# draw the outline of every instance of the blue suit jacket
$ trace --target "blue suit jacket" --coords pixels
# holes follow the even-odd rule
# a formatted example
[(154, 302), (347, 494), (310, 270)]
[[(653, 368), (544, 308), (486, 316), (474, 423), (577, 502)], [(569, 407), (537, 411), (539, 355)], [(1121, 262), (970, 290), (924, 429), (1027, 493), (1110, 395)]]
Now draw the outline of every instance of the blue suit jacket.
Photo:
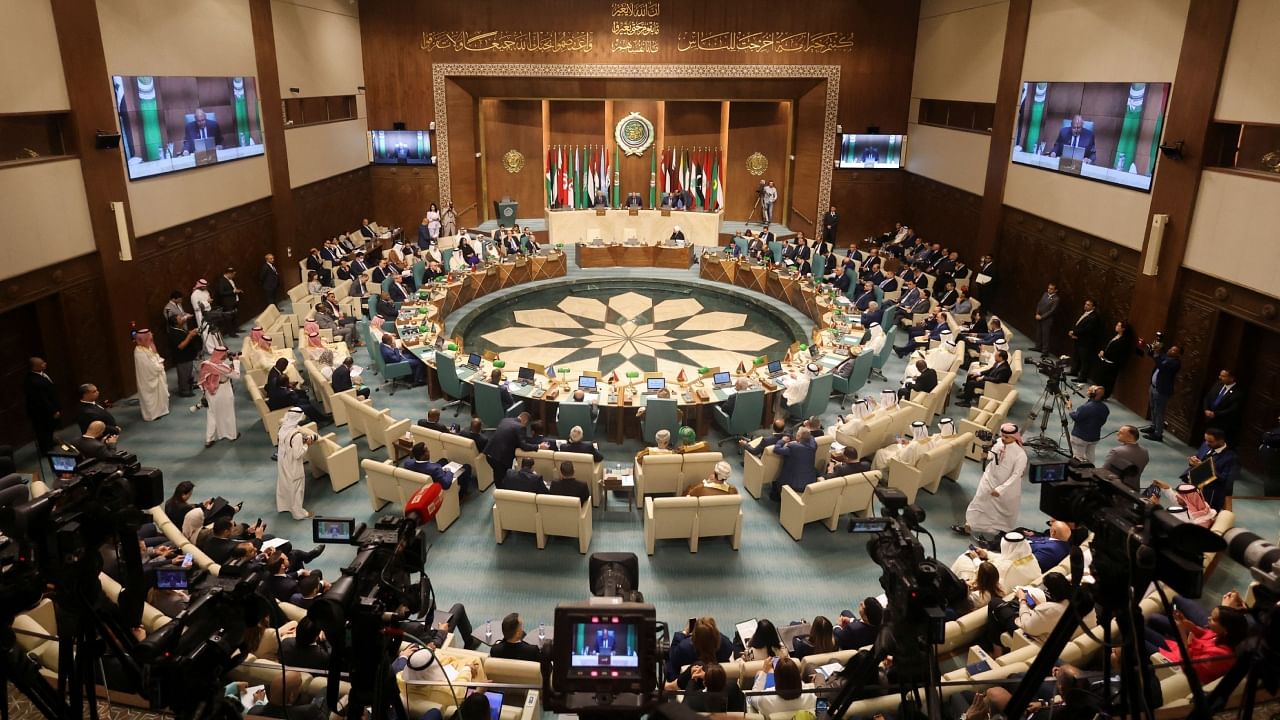
[[(1225, 499), (1233, 494), (1233, 486), (1238, 464), (1238, 455), (1229, 447), (1225, 447), (1214, 455), (1213, 463), (1217, 481), (1211, 483), (1202, 488), (1202, 493), (1207, 503), (1216, 510), (1223, 510)], [(1197, 459), (1204, 460), (1208, 455), (1210, 450), (1206, 443), (1202, 443), (1196, 454)], [(1190, 467), (1180, 477), (1184, 480), (1189, 479)]]
[(1071, 434), (1087, 442), (1095, 442), (1099, 440), (1102, 428), (1109, 415), (1109, 408), (1103, 401), (1091, 400), (1070, 413), (1070, 417), (1076, 423)]
[(806, 486), (816, 480), (816, 471), (815, 466), (817, 446), (816, 441), (811, 438), (806, 442), (794, 441), (784, 444), (780, 440), (774, 447), (774, 453), (784, 459), (775, 483), (776, 490), (780, 494), (782, 485), (787, 485), (797, 492), (802, 492)]
[(450, 488), (454, 478), (452, 472), (445, 469), (443, 465), (430, 461), (418, 461), (409, 456), (400, 467), (429, 476), (446, 490)]
[(1176, 376), (1180, 369), (1181, 363), (1179, 358), (1172, 358), (1164, 354), (1154, 355), (1155, 365), (1155, 370), (1153, 374), (1153, 382), (1159, 395), (1173, 395)]

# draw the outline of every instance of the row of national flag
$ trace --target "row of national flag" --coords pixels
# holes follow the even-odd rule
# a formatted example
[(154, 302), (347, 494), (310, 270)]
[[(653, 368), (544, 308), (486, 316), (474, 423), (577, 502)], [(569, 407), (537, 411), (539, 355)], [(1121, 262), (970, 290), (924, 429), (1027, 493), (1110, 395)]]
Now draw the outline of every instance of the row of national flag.
[(544, 181), (548, 206), (560, 208), (588, 208), (594, 206), (597, 195), (604, 194), (607, 203), (617, 208), (619, 199), (617, 170), (618, 164), (618, 154), (615, 148), (613, 163), (608, 162), (607, 150), (601, 146), (555, 146), (548, 149), (545, 165)]
[(657, 172), (658, 194), (688, 191), (692, 197), (692, 203), (688, 209), (718, 211), (724, 207), (725, 189), (725, 180), (721, 154), (717, 148), (668, 148), (663, 151)]
[[(618, 209), (622, 201), (619, 177), (620, 155), (615, 147), (611, 163), (606, 147), (598, 146), (553, 146), (548, 149), (544, 167), (544, 183), (548, 206), (556, 208), (581, 209), (595, 206), (597, 197), (604, 195), (606, 205)], [(656, 148), (650, 152), (650, 168), (649, 207), (658, 207), (660, 196), (688, 191), (690, 197), (688, 210), (718, 211), (724, 207), (725, 189), (724, 172), (720, 150), (709, 148), (667, 148), (659, 154)]]

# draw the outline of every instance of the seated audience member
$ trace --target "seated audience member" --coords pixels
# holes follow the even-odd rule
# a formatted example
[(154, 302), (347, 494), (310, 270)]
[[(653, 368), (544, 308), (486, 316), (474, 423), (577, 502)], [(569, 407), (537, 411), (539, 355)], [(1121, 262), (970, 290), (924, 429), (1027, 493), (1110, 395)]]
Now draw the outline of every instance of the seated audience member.
[(714, 618), (705, 616), (696, 619), (682, 632), (677, 632), (673, 635), (671, 647), (666, 663), (666, 677), (675, 678), (666, 684), (669, 691), (688, 686), (689, 672), (685, 667), (713, 662), (728, 662), (733, 654), (733, 645), (731, 640), (720, 632)]
[(330, 653), (330, 648), (318, 624), (309, 617), (304, 617), (298, 624), (294, 636), (281, 639), (279, 649), (279, 659), (282, 664), (290, 667), (311, 670), (322, 670), (328, 668)]
[(398, 348), (395, 343), (395, 338), (388, 333), (382, 336), (380, 351), (384, 362), (389, 363), (407, 362), (410, 366), (413, 374), (415, 386), (425, 384), (426, 380), (426, 367), (422, 360), (412, 353)]
[(555, 495), (577, 497), (583, 505), (591, 498), (591, 491), (587, 485), (574, 477), (574, 467), (572, 462), (565, 461), (560, 464), (559, 471), (560, 477), (551, 483), (549, 490), (550, 494)]
[[(812, 688), (811, 684), (802, 682), (799, 666), (797, 662), (787, 657), (773, 658), (771, 671), (774, 679), (774, 694), (753, 696), (751, 704), (756, 711), (767, 717), (792, 715), (796, 712), (803, 710), (813, 711), (817, 697), (813, 694), (801, 691)], [(768, 673), (760, 672), (757, 676), (752, 690), (766, 690)]]
[[(439, 705), (457, 705), (463, 701), (467, 683), (488, 681), (480, 657), (470, 655), (461, 657), (449, 656), (447, 648), (437, 652), (431, 649), (409, 646), (401, 654), (400, 658), (392, 664), (393, 669), (399, 668), (400, 677), (406, 684), (421, 683), (414, 686), (414, 695)], [(446, 673), (443, 666), (447, 666), (451, 669)], [(455, 689), (451, 692), (450, 681)], [(484, 695), (472, 696), (483, 699)]]
[(855, 650), (873, 644), (883, 622), (884, 609), (879, 600), (873, 597), (867, 597), (860, 603), (856, 619), (849, 610), (842, 611), (838, 626), (833, 630), (840, 650)]
[(930, 392), (936, 388), (939, 381), (937, 371), (929, 367), (927, 361), (919, 358), (915, 363), (916, 372), (914, 378), (906, 382), (899, 391), (900, 399), (910, 399), (913, 392)]
[(857, 455), (857, 451), (852, 446), (848, 446), (843, 449), (842, 453), (829, 459), (824, 478), (828, 479), (871, 471), (871, 465), (860, 460)]
[(496, 658), (539, 662), (541, 653), (538, 647), (524, 641), (526, 634), (521, 617), (518, 613), (510, 613), (503, 618), (502, 623), (503, 639), (491, 647), (490, 656)]
[[(1180, 477), (1183, 481), (1198, 485), (1209, 506), (1218, 512), (1224, 509), (1226, 499), (1233, 495), (1234, 481), (1239, 461), (1236, 452), (1227, 445), (1225, 432), (1220, 429), (1212, 427), (1204, 431), (1204, 441), (1194, 456), (1187, 457), (1188, 467)], [(1207, 464), (1211, 466), (1207, 471), (1203, 466)]]
[[(353, 377), (354, 359), (348, 355), (338, 366), (334, 368), (330, 377), (331, 388), (333, 392), (338, 393), (353, 389), (356, 385), (357, 379)], [(356, 392), (357, 397), (368, 399), (371, 394), (371, 389), (361, 383)]]
[(686, 488), (684, 495), (695, 497), (731, 495), (738, 495), (738, 490), (730, 482), (732, 467), (726, 461), (720, 461), (714, 467), (710, 476)]
[(1170, 662), (1181, 662), (1182, 656), (1173, 634), (1180, 636), (1187, 649), (1187, 655), (1194, 664), (1195, 671), (1200, 682), (1207, 683), (1224, 675), (1236, 661), (1236, 651), (1249, 634), (1249, 625), (1245, 612), (1238, 608), (1221, 605), (1212, 610), (1204, 626), (1200, 626), (1191, 621), (1179, 610), (1174, 611), (1174, 627), (1169, 635), (1159, 632), (1148, 623), (1146, 629), (1146, 650), (1150, 653), (1158, 652)]
[(1009, 363), (1009, 355), (1004, 349), (995, 353), (995, 364), (989, 369), (982, 373), (970, 374), (966, 380), (962, 392), (962, 398), (956, 402), (959, 406), (970, 406), (976, 397), (976, 388), (988, 382), (999, 383), (1008, 383), (1012, 376), (1012, 369)]
[(777, 630), (773, 623), (767, 619), (760, 619), (755, 631), (751, 638), (745, 640), (746, 647), (740, 658), (745, 662), (764, 659), (768, 657), (789, 657), (789, 652), (782, 643)]
[(298, 607), (305, 609), (309, 609), (314, 602), (320, 597), (321, 579), (316, 575), (309, 574), (299, 578), (297, 589), (289, 598), (289, 602)]
[(428, 410), (427, 417), (416, 422), (418, 426), (438, 431), (444, 433), (450, 432), (450, 428), (440, 422), (441, 412), (439, 408), (432, 408)]
[(671, 432), (665, 428), (657, 430), (654, 437), (656, 445), (647, 447), (638, 452), (635, 457), (638, 462), (644, 456), (652, 454), (670, 454), (675, 452), (671, 445)]
[(501, 408), (505, 411), (515, 403), (514, 399), (511, 394), (501, 368), (493, 368), (487, 381), (498, 388)]
[(584, 441), (584, 432), (581, 426), (575, 426), (570, 429), (568, 441), (562, 444), (559, 449), (562, 452), (579, 453), (591, 455), (594, 461), (598, 463), (603, 461), (604, 457), (593, 443)]
[(548, 492), (548, 487), (542, 476), (534, 470), (535, 462), (531, 457), (520, 458), (520, 467), (510, 469), (497, 483), (499, 489), (536, 493), (543, 493)]
[(757, 457), (761, 457), (767, 447), (771, 447), (777, 444), (786, 434), (786, 423), (784, 418), (779, 417), (774, 419), (771, 430), (772, 434), (759, 437), (749, 441), (739, 439), (738, 444), (747, 452)]
[[(194, 507), (190, 500), (194, 490), (194, 484), (190, 481), (185, 480), (180, 482), (175, 486), (172, 496), (165, 502), (163, 507), (165, 514), (174, 525), (180, 527), (183, 523), (186, 513)], [(213, 498), (204, 501), (200, 504), (207, 511), (213, 507)]]
[(1071, 592), (1071, 582), (1062, 573), (1052, 572), (1044, 576), (1042, 583), (1044, 589), (1019, 587), (1015, 591), (1015, 599), (1007, 602), (1002, 600), (994, 601), (988, 606), (988, 620), (981, 639), (978, 644), (997, 658), (1007, 650), (1000, 643), (1002, 634), (1020, 630), (1036, 642), (1043, 642), (1065, 612)]
[(107, 426), (100, 420), (93, 420), (81, 436), (76, 439), (72, 444), (84, 460), (97, 459), (106, 459), (112, 457), (115, 453), (115, 447), (118, 436), (107, 433)]
[(302, 700), (301, 696), (303, 677), (301, 673), (290, 669), (272, 679), (267, 695), (267, 704), (254, 707), (247, 712), (248, 715), (276, 718), (287, 718), (291, 720), (326, 720), (327, 715), (319, 706)]
[[(292, 570), (289, 558), (285, 553), (278, 552), (271, 555), (266, 564), (266, 568), (271, 573), (266, 583), (267, 590), (275, 599), (281, 602), (286, 602), (297, 592), (299, 579), (307, 575), (319, 575), (318, 571), (302, 569)], [(327, 585), (321, 577), (322, 586)]]
[(467, 429), (459, 429), (456, 434), (462, 437), (471, 439), (475, 444), (477, 452), (483, 453), (487, 445), (489, 436), (483, 432), (483, 422), (481, 418), (473, 416)]
[(455, 478), (455, 473), (447, 468), (449, 461), (445, 458), (432, 462), (428, 456), (426, 444), (419, 441), (413, 445), (409, 456), (401, 463), (401, 467), (431, 477), (433, 481), (441, 485), (443, 490), (448, 490), (456, 479), (460, 487), (459, 494), (464, 497), (477, 487), (472, 477), (469, 466), (464, 466)]
[(992, 601), (1002, 599), (1006, 593), (1002, 586), (999, 569), (992, 563), (988, 561), (982, 561), (978, 567), (975, 576), (967, 581), (967, 586), (969, 590), (968, 599), (970, 611), (987, 607)]
[(729, 682), (722, 665), (714, 661), (691, 667), (690, 672), (689, 685), (684, 695), (684, 703), (691, 711), (702, 713), (738, 713), (747, 711), (747, 698), (736, 682)]
[[(189, 593), (184, 590), (151, 588), (147, 591), (146, 602), (168, 617), (176, 617), (186, 610), (190, 601)], [(181, 556), (175, 559), (181, 562)]]
[(827, 617), (820, 615), (815, 617), (810, 625), (810, 631), (807, 636), (796, 637), (793, 642), (792, 658), (801, 659), (809, 655), (815, 655), (836, 652), (838, 648), (832, 623)]
[(961, 554), (952, 566), (952, 570), (961, 580), (969, 580), (975, 577), (978, 567), (984, 562), (990, 562), (996, 567), (1003, 587), (1009, 588), (1030, 584), (1043, 574), (1027, 536), (1019, 531), (1011, 531), (1004, 534), (1001, 539), (999, 552), (989, 551), (982, 547), (976, 547)]
[(1041, 571), (1047, 572), (1057, 566), (1066, 559), (1070, 551), (1070, 540), (1073, 530), (1072, 526), (1065, 522), (1054, 519), (1049, 521), (1048, 532), (1044, 534), (1032, 533), (1026, 533), (1028, 543)]

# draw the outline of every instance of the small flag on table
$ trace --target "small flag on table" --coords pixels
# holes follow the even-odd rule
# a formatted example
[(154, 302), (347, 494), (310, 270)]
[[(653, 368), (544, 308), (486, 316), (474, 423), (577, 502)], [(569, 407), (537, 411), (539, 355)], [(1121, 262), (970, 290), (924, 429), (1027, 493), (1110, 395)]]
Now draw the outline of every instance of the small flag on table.
[(686, 377), (685, 373), (683, 369), (681, 369), (677, 377), (677, 382), (682, 383), (686, 382)]
[(746, 374), (747, 370), (746, 370), (744, 362), (740, 361), (737, 371), (738, 375)]

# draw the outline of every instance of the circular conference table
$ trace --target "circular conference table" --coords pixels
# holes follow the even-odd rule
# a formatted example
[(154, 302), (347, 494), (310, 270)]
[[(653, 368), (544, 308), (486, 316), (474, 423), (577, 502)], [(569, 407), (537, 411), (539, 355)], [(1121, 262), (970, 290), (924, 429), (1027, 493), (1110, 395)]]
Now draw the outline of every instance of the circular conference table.
[[(473, 370), (462, 363), (467, 354), (461, 337), (449, 341), (457, 350), (436, 348), (449, 313), (484, 295), (532, 281), (563, 277), (567, 271), (565, 254), (554, 252), (546, 256), (534, 256), (479, 266), (470, 272), (453, 274), (432, 283), (429, 290), (402, 304), (397, 324), (405, 348), (424, 361), (428, 371), (428, 395), (432, 400), (446, 397), (436, 372), (436, 352), (445, 353), (456, 360), (457, 375), (464, 384), (487, 380), (499, 357), (487, 352)], [(782, 366), (787, 371), (798, 370), (812, 360), (828, 373), (847, 357), (850, 348), (860, 345), (865, 331), (855, 321), (848, 299), (787, 272), (709, 250), (700, 257), (700, 278), (760, 292), (793, 307), (813, 320), (813, 343), (821, 352), (801, 355), (799, 342), (794, 344)], [(597, 402), (607, 438), (616, 443), (642, 436), (637, 410), (646, 406), (645, 377), (601, 378)], [(706, 437), (712, 421), (712, 407), (728, 399), (735, 390), (715, 386), (711, 376), (721, 368), (688, 368), (680, 374), (689, 379), (667, 381), (683, 415), (682, 424), (692, 426), (700, 437)], [(508, 388), (514, 398), (524, 401), (526, 410), (553, 432), (559, 402), (571, 399), (577, 387), (577, 378), (538, 375), (530, 385), (511, 381)], [(735, 379), (746, 375), (753, 389), (764, 389), (765, 401), (760, 426), (765, 427), (772, 421), (775, 396), (784, 385), (766, 375), (766, 358), (758, 358), (754, 368), (725, 369)], [(503, 363), (503, 377), (513, 381), (519, 368)]]

